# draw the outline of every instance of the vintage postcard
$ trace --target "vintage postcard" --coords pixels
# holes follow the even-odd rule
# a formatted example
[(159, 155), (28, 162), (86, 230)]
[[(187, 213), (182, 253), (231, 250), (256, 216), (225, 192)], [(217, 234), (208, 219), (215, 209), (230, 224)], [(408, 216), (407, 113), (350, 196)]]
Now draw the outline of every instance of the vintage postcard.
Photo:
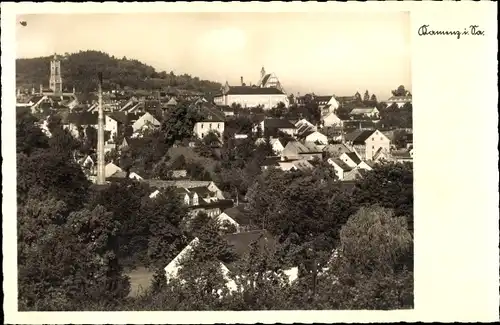
[(499, 308), (498, 193), (496, 109), (496, 16), (490, 3), (357, 3), (248, 3), (96, 4), (2, 4), (2, 113), (4, 284), (6, 321), (14, 323), (252, 323), (412, 321), (497, 321)]

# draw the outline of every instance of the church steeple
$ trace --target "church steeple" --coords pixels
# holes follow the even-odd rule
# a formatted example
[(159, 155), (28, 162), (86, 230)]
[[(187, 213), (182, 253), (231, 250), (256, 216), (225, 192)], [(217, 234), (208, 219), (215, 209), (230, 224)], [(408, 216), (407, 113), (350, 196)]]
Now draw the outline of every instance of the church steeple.
[(49, 84), (51, 89), (54, 93), (55, 94), (62, 94), (62, 88), (61, 67), (61, 62), (58, 57), (55, 53), (54, 56), (50, 63), (50, 75)]

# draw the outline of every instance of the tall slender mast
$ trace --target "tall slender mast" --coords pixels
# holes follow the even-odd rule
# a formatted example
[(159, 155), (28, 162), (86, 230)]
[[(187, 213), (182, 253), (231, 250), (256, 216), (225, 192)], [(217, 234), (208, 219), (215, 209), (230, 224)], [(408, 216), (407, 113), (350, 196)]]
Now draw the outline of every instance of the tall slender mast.
[(104, 154), (104, 117), (102, 103), (102, 74), (100, 71), (98, 74), (98, 94), (99, 98), (98, 109), (98, 141), (97, 156), (98, 160), (97, 165), (97, 184), (101, 185), (105, 184), (105, 177)]

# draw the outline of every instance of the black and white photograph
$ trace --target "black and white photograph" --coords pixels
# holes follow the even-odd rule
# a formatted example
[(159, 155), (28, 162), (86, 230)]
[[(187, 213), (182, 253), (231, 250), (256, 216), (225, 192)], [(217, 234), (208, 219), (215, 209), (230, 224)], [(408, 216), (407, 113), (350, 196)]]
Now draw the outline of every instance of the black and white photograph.
[[(410, 11), (242, 12), (200, 12), (58, 13), (17, 14), (15, 20), (15, 85), (17, 276), (17, 307), (19, 312), (74, 311), (407, 311), (415, 309), (414, 240), (414, 177), (412, 43), (418, 35), (412, 28)], [(428, 109), (416, 104), (415, 111)]]
[(114, 310), (232, 310), (363, 309), (374, 310), (409, 309), (413, 308), (413, 179), (412, 106), (408, 12), (362, 14), (236, 13), (30, 15), (18, 16), (16, 78), (19, 309), (27, 311)]

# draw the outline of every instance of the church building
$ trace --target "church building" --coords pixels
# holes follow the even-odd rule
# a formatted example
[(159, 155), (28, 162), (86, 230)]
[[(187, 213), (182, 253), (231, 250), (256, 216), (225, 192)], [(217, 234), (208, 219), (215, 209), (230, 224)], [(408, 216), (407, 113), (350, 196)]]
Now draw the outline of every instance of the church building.
[(50, 62), (50, 70), (49, 85), (49, 89), (44, 89), (43, 85), (40, 85), (40, 95), (50, 96), (55, 97), (73, 97), (75, 93), (75, 87), (72, 92), (63, 92), (63, 84), (61, 66), (61, 61), (57, 54), (54, 54), (53, 58)]
[(265, 70), (263, 67), (261, 71), (260, 79), (257, 85), (251, 85), (247, 86), (243, 81), (243, 77), (241, 77), (241, 85), (237, 86), (230, 86), (227, 81), (222, 88), (220, 94), (214, 97), (214, 103), (219, 106), (231, 106), (234, 104), (238, 104), (242, 107), (248, 107), (248, 108), (260, 106), (267, 110), (277, 106), (281, 102), (287, 107), (289, 107), (289, 99), (275, 74), (266, 74)]

